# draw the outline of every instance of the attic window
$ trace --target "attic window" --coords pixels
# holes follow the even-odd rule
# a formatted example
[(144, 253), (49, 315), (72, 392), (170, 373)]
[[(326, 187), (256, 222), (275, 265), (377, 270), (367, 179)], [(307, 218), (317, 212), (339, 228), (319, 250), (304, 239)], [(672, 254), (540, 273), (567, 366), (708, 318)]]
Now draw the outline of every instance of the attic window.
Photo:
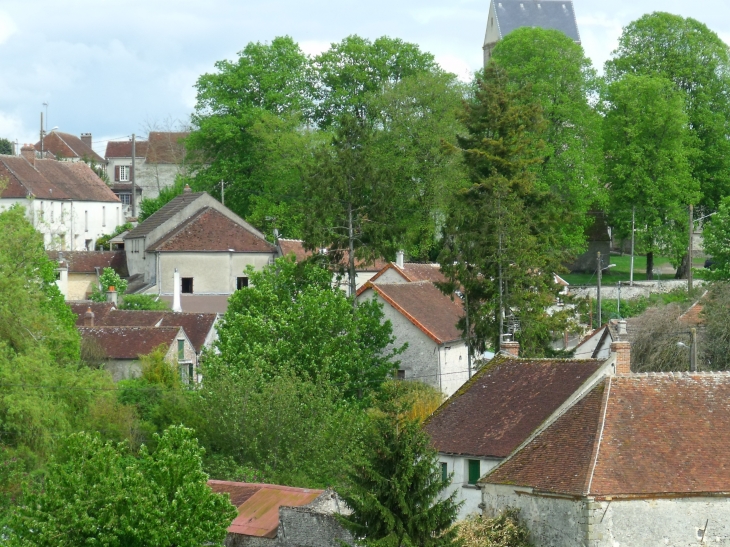
[(245, 277), (237, 277), (237, 290), (241, 290), (241, 289), (249, 286), (249, 281), (247, 276), (243, 276)]
[(193, 278), (182, 278), (181, 281), (181, 292), (184, 294), (193, 294)]

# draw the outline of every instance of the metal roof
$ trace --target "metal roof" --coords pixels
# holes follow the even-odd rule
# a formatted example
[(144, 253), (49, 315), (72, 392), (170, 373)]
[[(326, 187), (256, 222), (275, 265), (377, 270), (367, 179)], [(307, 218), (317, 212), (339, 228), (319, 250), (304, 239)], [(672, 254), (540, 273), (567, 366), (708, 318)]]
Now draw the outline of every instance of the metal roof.
[(572, 1), (568, 0), (493, 0), (500, 36), (503, 37), (520, 27), (536, 27), (546, 29), (552, 29), (561, 31), (576, 42), (580, 43), (580, 39)]

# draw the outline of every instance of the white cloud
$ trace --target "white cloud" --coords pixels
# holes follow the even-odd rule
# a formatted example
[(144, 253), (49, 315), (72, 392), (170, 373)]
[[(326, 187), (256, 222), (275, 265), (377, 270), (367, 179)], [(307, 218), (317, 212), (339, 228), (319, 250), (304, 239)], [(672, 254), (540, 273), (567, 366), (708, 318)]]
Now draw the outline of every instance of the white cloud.
[(17, 27), (15, 23), (11, 17), (4, 12), (0, 12), (0, 44), (5, 43), (8, 39), (11, 36), (17, 31)]
[(17, 114), (0, 111), (0, 138), (6, 138), (12, 141), (18, 140), (20, 147), (25, 143), (34, 143), (39, 139), (39, 134), (35, 131), (25, 127), (21, 116)]
[(473, 73), (471, 66), (463, 59), (453, 55), (435, 55), (435, 61), (446, 71), (456, 74), (461, 81), (467, 82), (472, 79)]
[(329, 49), (331, 44), (331, 43), (326, 41), (310, 40), (299, 42), (299, 46), (304, 53), (311, 56), (315, 56)]

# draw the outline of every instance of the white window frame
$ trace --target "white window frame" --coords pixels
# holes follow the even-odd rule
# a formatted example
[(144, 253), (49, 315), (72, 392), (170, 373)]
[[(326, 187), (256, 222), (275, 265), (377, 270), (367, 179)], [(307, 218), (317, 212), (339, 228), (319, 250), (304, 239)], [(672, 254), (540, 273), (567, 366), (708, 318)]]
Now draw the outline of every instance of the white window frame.
[(127, 165), (123, 165), (125, 166), (119, 166), (119, 181), (122, 182), (130, 182), (130, 171), (131, 167)]

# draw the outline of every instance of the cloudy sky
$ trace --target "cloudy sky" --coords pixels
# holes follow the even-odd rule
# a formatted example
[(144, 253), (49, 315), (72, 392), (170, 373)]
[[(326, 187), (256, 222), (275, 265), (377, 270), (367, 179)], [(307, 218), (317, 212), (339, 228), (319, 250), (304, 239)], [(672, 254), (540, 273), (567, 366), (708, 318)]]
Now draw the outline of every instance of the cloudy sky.
[[(267, 41), (278, 35), (290, 34), (309, 53), (316, 53), (351, 33), (373, 39), (384, 34), (416, 43), (434, 54), (443, 67), (465, 77), (480, 66), (482, 42), (490, 0), (370, 0), (366, 2), (319, 0), (300, 1), (290, 0), (129, 0), (123, 2), (103, 0), (25, 1), (3, 0), (0, 4), (0, 136), (23, 142), (37, 142), (40, 113), (48, 102), (48, 127), (71, 133), (92, 132), (96, 149), (103, 153), (106, 139), (124, 138), (134, 132), (143, 135), (150, 126), (188, 117), (196, 101), (193, 86), (199, 75), (212, 70), (214, 61), (233, 57), (250, 41)], [(613, 50), (623, 26), (645, 13), (661, 10), (699, 19), (730, 43), (730, 11), (726, 0), (574, 0), (582, 42), (595, 67), (600, 68)]]

